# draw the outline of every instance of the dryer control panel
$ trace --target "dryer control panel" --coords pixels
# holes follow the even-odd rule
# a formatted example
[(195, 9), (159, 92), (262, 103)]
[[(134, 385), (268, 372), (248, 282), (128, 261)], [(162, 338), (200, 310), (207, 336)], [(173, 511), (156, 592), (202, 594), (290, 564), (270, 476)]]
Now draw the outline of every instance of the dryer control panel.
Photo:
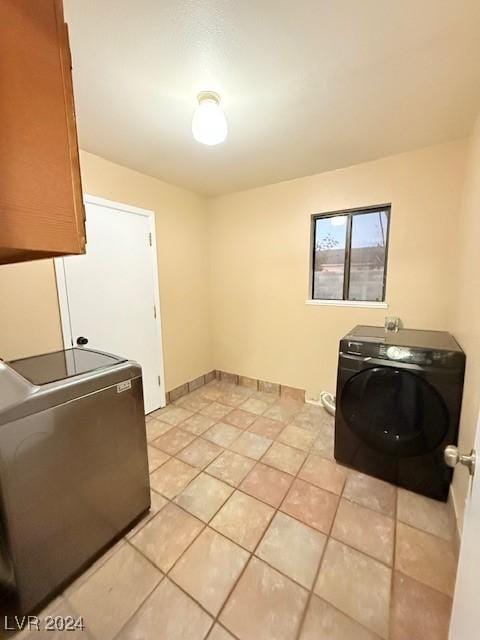
[(365, 340), (357, 339), (351, 339), (347, 336), (340, 342), (340, 352), (370, 358), (386, 360), (409, 364), (414, 364), (420, 366), (430, 366), (444, 368), (462, 368), (464, 365), (464, 355), (462, 352), (433, 349), (424, 349), (417, 347), (411, 347), (402, 345), (388, 344), (383, 341), (374, 341), (369, 338)]

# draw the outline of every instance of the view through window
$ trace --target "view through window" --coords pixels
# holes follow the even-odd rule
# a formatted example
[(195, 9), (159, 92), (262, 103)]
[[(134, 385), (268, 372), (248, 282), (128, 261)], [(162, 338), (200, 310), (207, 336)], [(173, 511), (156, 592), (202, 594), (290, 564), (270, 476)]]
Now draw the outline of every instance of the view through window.
[(312, 296), (316, 300), (385, 301), (386, 268), (390, 212), (390, 206), (360, 209), (351, 211), (338, 212), (314, 216), (313, 233), (313, 261)]

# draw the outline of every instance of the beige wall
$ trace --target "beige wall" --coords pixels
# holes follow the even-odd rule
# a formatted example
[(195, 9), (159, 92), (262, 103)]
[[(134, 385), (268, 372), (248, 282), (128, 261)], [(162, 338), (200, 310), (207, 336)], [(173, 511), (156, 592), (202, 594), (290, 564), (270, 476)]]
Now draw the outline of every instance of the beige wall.
[[(454, 306), (454, 331), (467, 355), (467, 363), (460, 430), (459, 447), (462, 452), (468, 452), (473, 447), (480, 403), (480, 267), (479, 250), (480, 228), (480, 115), (470, 141), (463, 205), (459, 216), (460, 230), (458, 246), (459, 269), (458, 278), (458, 295), (452, 299)], [(453, 487), (455, 502), (460, 524), (463, 519), (464, 507), (468, 492), (469, 478), (465, 468), (460, 468), (455, 471)]]
[[(211, 283), (214, 364), (215, 368), (307, 389), (308, 394), (316, 397), (321, 389), (334, 390), (339, 338), (357, 323), (383, 325), (384, 315), (399, 315), (407, 327), (452, 330), (452, 300), (455, 288), (457, 231), (467, 145), (465, 140), (386, 158), (335, 171), (219, 197), (210, 201)], [(315, 213), (392, 202), (387, 291), (388, 309), (362, 309), (334, 306), (307, 306), (309, 272), (310, 216)]]
[[(81, 163), (84, 192), (124, 203), (155, 210), (166, 383), (167, 391), (212, 369), (209, 308), (207, 215), (205, 199), (192, 193), (110, 162), (88, 153), (81, 152)], [(52, 260), (0, 267), (0, 356), (7, 359), (60, 348), (62, 343), (55, 279)]]
[(62, 338), (53, 260), (36, 261), (10, 265), (0, 266), (0, 358), (6, 360), (58, 349), (62, 347)]

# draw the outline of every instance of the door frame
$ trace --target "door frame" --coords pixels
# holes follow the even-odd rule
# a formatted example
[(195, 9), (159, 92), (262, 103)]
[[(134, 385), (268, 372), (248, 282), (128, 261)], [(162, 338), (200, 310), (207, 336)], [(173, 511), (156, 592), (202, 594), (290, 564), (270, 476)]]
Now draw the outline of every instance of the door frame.
[[(155, 216), (155, 211), (121, 203), (101, 197), (88, 194), (83, 194), (84, 205), (91, 204), (114, 209), (120, 213), (144, 216), (149, 220), (149, 232), (151, 236), (152, 251), (150, 252), (154, 294), (154, 302), (156, 310), (156, 330), (158, 342), (160, 373), (163, 383), (161, 387), (161, 407), (166, 406), (166, 397), (163, 340), (162, 335), (161, 310), (159, 288)], [(61, 323), (64, 348), (68, 349), (73, 347), (73, 337), (71, 327), (67, 285), (63, 257), (56, 257), (54, 261)], [(88, 236), (87, 238), (87, 251), (88, 249)]]

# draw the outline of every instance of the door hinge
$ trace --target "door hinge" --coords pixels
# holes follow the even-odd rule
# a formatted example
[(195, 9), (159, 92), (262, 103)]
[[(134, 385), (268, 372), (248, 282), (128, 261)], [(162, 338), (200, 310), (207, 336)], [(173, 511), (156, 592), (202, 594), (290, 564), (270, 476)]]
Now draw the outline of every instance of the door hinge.
[(158, 385), (161, 386), (161, 377), (159, 374), (157, 378), (158, 382)]
[(153, 308), (154, 312), (154, 317), (156, 320), (157, 316), (156, 305), (155, 304)]
[(152, 234), (153, 233), (149, 232), (148, 237), (149, 242), (149, 246), (152, 246)]

